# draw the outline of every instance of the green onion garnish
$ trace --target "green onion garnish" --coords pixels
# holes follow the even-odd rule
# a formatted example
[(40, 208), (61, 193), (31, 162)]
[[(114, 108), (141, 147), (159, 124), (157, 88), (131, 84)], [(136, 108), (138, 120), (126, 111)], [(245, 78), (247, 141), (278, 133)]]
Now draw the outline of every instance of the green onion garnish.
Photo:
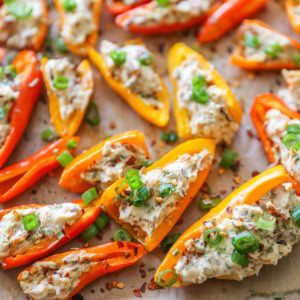
[(214, 197), (216, 198), (208, 199), (201, 199), (199, 202), (199, 206), (200, 210), (204, 211), (208, 211), (212, 208), (214, 207), (221, 202), (221, 198), (219, 197)]
[(15, 78), (17, 74), (16, 67), (13, 65), (11, 64), (4, 67), (4, 74), (12, 78), (13, 79)]
[(103, 231), (105, 228), (109, 220), (109, 218), (102, 210), (94, 223), (98, 229), (99, 231)]
[(246, 255), (240, 253), (236, 250), (235, 249), (232, 255), (232, 261), (237, 264), (243, 267), (246, 267), (249, 263), (249, 261)]
[(143, 166), (148, 167), (149, 167), (154, 163), (150, 160), (146, 160), (143, 162)]
[(300, 205), (297, 205), (294, 209), (292, 213), (291, 212), (291, 217), (293, 221), (297, 224), (298, 227), (300, 227)]
[[(168, 269), (161, 272), (160, 273), (158, 277), (158, 282), (157, 282), (159, 286), (164, 287), (169, 287), (173, 285), (176, 281), (178, 276), (177, 277), (177, 273), (173, 270), (172, 269)], [(166, 275), (167, 274), (171, 274), (172, 276), (171, 278), (163, 279), (164, 275)]]
[(91, 224), (87, 229), (83, 231), (81, 235), (85, 241), (85, 242), (89, 242), (91, 240), (100, 233), (99, 232), (99, 231), (95, 224)]
[(172, 184), (161, 184), (158, 189), (158, 193), (161, 198), (164, 198), (168, 196), (176, 191), (176, 186), (175, 186)]
[(294, 55), (293, 58), (294, 61), (298, 68), (300, 68), (300, 53), (298, 53)]
[(236, 162), (238, 158), (238, 153), (234, 152), (230, 149), (226, 148), (222, 156), (222, 158), (220, 164), (221, 167), (229, 169), (229, 168), (233, 167)]
[(132, 239), (128, 232), (122, 229), (120, 229), (116, 231), (114, 235), (114, 240), (117, 241), (123, 241), (130, 242)]
[(259, 48), (260, 44), (258, 36), (250, 33), (247, 33), (245, 36), (244, 42), (245, 46), (251, 48), (255, 49)]
[(300, 125), (298, 124), (289, 124), (286, 127), (287, 134), (288, 133), (300, 134)]
[(257, 227), (263, 230), (273, 232), (275, 228), (276, 224), (276, 218), (272, 217), (272, 219), (271, 220), (267, 220), (262, 216), (260, 216), (257, 222)]
[(286, 147), (289, 151), (293, 146), (296, 150), (299, 150), (300, 148), (300, 135), (292, 133), (288, 133), (287, 135), (283, 137), (282, 142)]
[(39, 226), (39, 222), (37, 216), (34, 214), (30, 214), (23, 217), (23, 224), (26, 231), (31, 231), (35, 229)]
[(4, 78), (4, 67), (0, 66), (0, 80), (3, 80)]
[(125, 64), (126, 60), (127, 55), (125, 51), (112, 51), (110, 54), (110, 56), (114, 62), (114, 64), (119, 65)]
[(78, 143), (75, 139), (72, 139), (68, 141), (66, 145), (67, 148), (71, 150), (75, 149), (77, 147)]
[(59, 76), (55, 78), (54, 81), (53, 85), (56, 89), (63, 90), (67, 88), (69, 83), (69, 79), (67, 77), (63, 76)]
[(176, 234), (172, 234), (165, 237), (160, 244), (161, 248), (164, 253), (167, 253), (176, 241), (177, 241), (181, 234), (177, 233)]
[(158, 6), (163, 7), (164, 7), (168, 6), (170, 1), (168, 0), (156, 0), (156, 1), (158, 5)]
[(55, 46), (58, 52), (63, 53), (64, 53), (68, 52), (68, 48), (66, 46), (64, 41), (61, 37), (57, 37), (55, 40)]
[(6, 118), (7, 114), (9, 111), (9, 106), (5, 105), (1, 107), (0, 108), (0, 121), (1, 119), (4, 120)]
[(85, 116), (85, 120), (90, 126), (95, 127), (99, 125), (100, 121), (100, 117), (98, 107), (95, 102), (90, 102), (87, 108), (87, 110)]
[(209, 96), (205, 89), (201, 87), (201, 88), (197, 86), (194, 86), (192, 92), (192, 100), (201, 104), (206, 104), (209, 100)]
[(275, 44), (268, 46), (265, 50), (264, 48), (264, 52), (268, 57), (273, 58), (277, 58), (283, 49), (281, 45), (277, 44)]
[(50, 142), (58, 138), (58, 136), (55, 131), (49, 128), (47, 128), (42, 131), (41, 130), (40, 136), (42, 140), (46, 142)]
[(168, 132), (170, 133), (166, 132), (161, 132), (160, 135), (160, 139), (165, 142), (168, 143), (172, 143), (170, 144), (177, 142), (179, 138), (176, 132), (172, 131)]
[(99, 196), (96, 188), (94, 187), (91, 188), (87, 190), (87, 191), (83, 193), (81, 197), (82, 199), (85, 204), (86, 205), (87, 205), (98, 198)]
[(8, 10), (10, 15), (11, 15), (17, 19), (20, 20), (24, 20), (31, 16), (32, 14), (33, 8), (27, 5), (26, 3), (22, 2), (11, 2), (13, 3), (9, 4)]
[(235, 249), (240, 253), (244, 254), (250, 252), (255, 252), (259, 247), (259, 242), (255, 235), (253, 233), (246, 231), (238, 234), (233, 238), (232, 243)]
[(143, 53), (145, 54), (140, 55), (138, 59), (140, 64), (144, 66), (148, 66), (152, 64), (153, 62), (153, 57), (152, 55), (148, 53)]
[(209, 229), (205, 230), (204, 235), (204, 239), (209, 245), (213, 246), (217, 245), (221, 242), (223, 238), (218, 229), (214, 228), (213, 229)]
[(150, 197), (150, 190), (146, 187), (143, 186), (138, 189), (136, 193), (135, 198), (133, 201), (133, 205), (136, 207), (140, 207), (144, 206), (146, 202)]
[(71, 155), (69, 151), (65, 150), (61, 155), (57, 157), (58, 162), (64, 167), (65, 167), (70, 163), (73, 161), (73, 156)]
[(76, 9), (77, 5), (75, 1), (73, 0), (63, 0), (63, 7), (65, 11), (72, 12)]

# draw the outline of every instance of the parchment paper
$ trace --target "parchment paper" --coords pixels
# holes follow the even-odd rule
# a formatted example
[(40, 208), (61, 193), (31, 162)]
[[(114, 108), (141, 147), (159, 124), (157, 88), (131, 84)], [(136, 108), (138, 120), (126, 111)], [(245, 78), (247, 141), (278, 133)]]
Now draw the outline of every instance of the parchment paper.
[[(248, 73), (230, 65), (229, 58), (233, 45), (232, 38), (232, 33), (219, 42), (206, 46), (200, 46), (201, 52), (211, 62), (230, 84), (236, 96), (240, 101), (244, 110), (244, 116), (241, 128), (234, 141), (233, 148), (240, 154), (241, 168), (235, 175), (232, 171), (227, 171), (222, 176), (218, 175), (216, 164), (208, 179), (208, 184), (215, 194), (224, 197), (239, 185), (233, 181), (235, 176), (240, 175), (242, 183), (251, 178), (253, 171), (262, 171), (268, 167), (267, 160), (260, 144), (256, 137), (251, 137), (251, 133), (255, 132), (249, 118), (249, 109), (254, 96), (260, 93), (276, 91), (281, 86), (285, 86), (279, 73)], [(254, 276), (246, 279), (242, 282), (210, 280), (200, 286), (195, 285), (178, 289), (150, 290), (146, 287), (146, 292), (141, 294), (143, 299), (201, 299), (210, 300), (271, 299), (283, 291), (286, 299), (300, 299), (300, 295), (297, 291), (300, 287), (300, 245), (296, 245), (290, 255), (279, 262), (278, 266), (265, 266), (258, 277)], [(155, 160), (172, 148), (162, 144), (159, 139), (159, 134), (161, 130), (143, 120), (118, 96), (114, 93), (101, 77), (98, 71), (94, 69), (95, 85), (96, 89), (93, 98), (100, 110), (101, 116), (101, 125), (96, 129), (83, 124), (78, 134), (82, 139), (77, 153), (89, 148), (102, 140), (105, 136), (134, 129), (138, 129), (145, 133), (147, 143)], [(156, 269), (164, 256), (159, 248), (133, 266), (118, 272), (99, 279), (84, 289), (80, 293), (85, 300), (106, 299), (137, 299), (132, 290), (138, 289), (153, 278)], [(143, 38), (147, 45), (155, 54), (155, 61), (159, 71), (165, 78), (171, 91), (171, 87), (167, 77), (166, 55), (171, 45), (179, 41), (184, 41), (190, 46), (197, 45), (195, 37), (198, 31), (197, 27), (187, 32), (157, 37), (143, 37), (123, 32), (113, 24), (113, 19), (104, 11), (102, 15), (101, 39), (108, 39), (119, 43), (136, 37)], [(19, 161), (36, 151), (44, 145), (39, 136), (41, 130), (50, 126), (47, 97), (43, 96), (39, 101), (33, 113), (31, 121), (24, 136), (6, 165)], [(58, 177), (45, 176), (41, 181), (29, 190), (0, 208), (5, 208), (26, 203), (56, 203), (78, 198), (78, 195), (69, 193), (58, 186)], [(266, 9), (256, 17), (281, 31), (295, 36), (290, 27), (282, 5), (271, 0)], [(6, 271), (0, 270), (0, 299), (26, 299), (17, 283), (16, 278), (21, 269)], [(181, 233), (203, 215), (198, 208), (198, 197), (196, 197), (185, 212), (181, 220), (182, 224), (174, 226), (173, 233)], [(104, 232), (102, 242), (94, 238), (92, 245), (110, 241), (114, 232), (118, 227), (111, 219), (110, 226)], [(125, 288), (108, 291), (105, 285), (113, 280), (125, 282)], [(56, 252), (61, 252), (76, 247), (83, 247), (79, 237)], [(175, 129), (173, 115), (166, 130)], [(144, 272), (139, 270), (143, 270), (147, 273), (145, 278), (140, 277)], [(57, 16), (53, 14), (52, 21), (56, 22)]]

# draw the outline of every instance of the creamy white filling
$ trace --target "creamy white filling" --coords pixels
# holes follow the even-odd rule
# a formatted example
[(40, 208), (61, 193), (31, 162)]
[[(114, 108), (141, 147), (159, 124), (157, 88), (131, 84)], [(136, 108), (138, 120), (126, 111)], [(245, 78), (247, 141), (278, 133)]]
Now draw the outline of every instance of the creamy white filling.
[(300, 152), (296, 151), (293, 146), (290, 150), (282, 143), (283, 137), (287, 134), (286, 130), (286, 126), (290, 124), (300, 124), (300, 120), (293, 120), (283, 114), (279, 111), (275, 109), (270, 109), (266, 114), (266, 118), (265, 122), (266, 130), (267, 134), (274, 144), (273, 149), (277, 163), (279, 160), (290, 174), (292, 176), (298, 181), (300, 181)]
[(295, 20), (296, 25), (300, 25), (300, 3), (298, 4), (293, 6), (293, 11), (295, 15), (294, 22)]
[(61, 263), (53, 261), (42, 261), (34, 263), (29, 271), (24, 271), (21, 278), (20, 285), (24, 292), (24, 293), (29, 295), (35, 299), (66, 299), (69, 294), (75, 289), (79, 282), (82, 275), (90, 270), (91, 266), (96, 263), (92, 261), (94, 254), (87, 253), (87, 252), (83, 250), (78, 253), (74, 253), (70, 254), (63, 259)]
[[(216, 246), (211, 246), (204, 241), (203, 235), (197, 239), (190, 239), (185, 243), (186, 250), (184, 254), (179, 260), (175, 267), (176, 271), (184, 282), (200, 284), (209, 278), (214, 278), (222, 276), (227, 276), (232, 279), (241, 280), (246, 277), (258, 273), (264, 264), (272, 264), (276, 265), (279, 259), (291, 252), (292, 246), (299, 240), (300, 230), (290, 217), (290, 211), (296, 206), (300, 204), (300, 198), (295, 193), (290, 184), (284, 184), (268, 193), (260, 200), (258, 204), (252, 205), (245, 204), (236, 206), (233, 210), (232, 214), (232, 218), (215, 219), (205, 222), (205, 229), (213, 228), (217, 228), (223, 237), (222, 241)], [(259, 241), (260, 246), (255, 252), (246, 254), (249, 260), (249, 264), (244, 268), (232, 261), (232, 254), (234, 250), (232, 239), (239, 233), (245, 231), (249, 231), (254, 234)], [(273, 221), (276, 218), (275, 226), (273, 231), (267, 231), (257, 227), (257, 221), (260, 216)]]
[[(3, 4), (0, 8), (0, 43), (5, 43), (9, 46), (21, 49), (27, 47), (32, 48), (34, 44), (34, 37), (38, 34), (39, 28), (42, 24), (46, 22), (43, 17), (43, 9), (42, 4), (40, 0), (16, 0), (11, 4)], [(29, 16), (21, 19), (11, 15), (10, 10), (11, 5), (21, 5), (19, 6), (25, 5), (27, 10), (31, 12)]]
[[(62, 120), (67, 121), (72, 115), (77, 110), (81, 111), (85, 110), (88, 104), (93, 91), (92, 87), (90, 83), (93, 81), (92, 72), (90, 71), (84, 74), (74, 65), (66, 58), (60, 59), (52, 59), (48, 60), (45, 66), (46, 76), (50, 84), (50, 87), (53, 93), (55, 94), (59, 101), (60, 113)], [(59, 89), (55, 87), (55, 79), (59, 77), (64, 77), (68, 79), (68, 83), (67, 88), (63, 89)]]
[(159, 6), (158, 1), (153, 1), (149, 4), (144, 7), (138, 7), (137, 9), (133, 10), (129, 17), (125, 19), (124, 25), (126, 28), (134, 24), (137, 25), (142, 25), (167, 24), (182, 23), (194, 18), (200, 17), (210, 10), (216, 2), (215, 0), (170, 0), (167, 6)]
[[(196, 136), (215, 139), (218, 144), (223, 141), (230, 145), (235, 133), (239, 128), (239, 124), (233, 120), (228, 112), (226, 102), (226, 93), (213, 83), (212, 70), (208, 71), (202, 70), (200, 65), (196, 56), (191, 55), (178, 66), (174, 71), (173, 75), (177, 82), (178, 86), (178, 90), (177, 94), (178, 104), (181, 109), (187, 109), (189, 116), (191, 133)], [(209, 97), (209, 100), (205, 105), (192, 100), (193, 84), (192, 84), (194, 76), (203, 76), (206, 81), (206, 87), (205, 89)]]
[(75, 0), (76, 6), (73, 12), (64, 11), (65, 16), (62, 30), (61, 34), (65, 41), (70, 44), (74, 45), (78, 45), (83, 44), (91, 33), (96, 29), (96, 25), (94, 21), (93, 14), (93, 7), (95, 0)]
[[(149, 188), (152, 193), (145, 206), (139, 207), (132, 205), (130, 201), (122, 199), (119, 209), (120, 220), (140, 228), (150, 237), (158, 226), (164, 222), (168, 222), (168, 219), (179, 204), (180, 199), (186, 195), (191, 184), (196, 181), (198, 173), (199, 172), (207, 168), (212, 159), (211, 155), (206, 149), (201, 152), (193, 155), (187, 154), (182, 155), (175, 161), (162, 168), (155, 169), (144, 174), (140, 171), (141, 179), (145, 187)], [(158, 187), (163, 184), (172, 184), (176, 189), (175, 191), (165, 198), (161, 198), (158, 193)]]
[(147, 159), (145, 151), (141, 147), (134, 145), (130, 144), (126, 144), (106, 142), (103, 148), (102, 156), (88, 168), (88, 170), (81, 174), (81, 178), (97, 186), (100, 191), (103, 191), (111, 184), (124, 176), (128, 170), (133, 168), (138, 169), (143, 166), (143, 162)]
[[(69, 203), (65, 203), (61, 204), (48, 205), (38, 208), (18, 209), (14, 209), (3, 217), (0, 222), (0, 262), (7, 256), (20, 254), (25, 252), (45, 238), (56, 236), (60, 239), (64, 234), (65, 225), (72, 225), (75, 221), (81, 217), (82, 213), (81, 207), (77, 204)], [(32, 214), (34, 214), (37, 218), (39, 223), (38, 227), (32, 231), (26, 231), (23, 222), (23, 217)]]

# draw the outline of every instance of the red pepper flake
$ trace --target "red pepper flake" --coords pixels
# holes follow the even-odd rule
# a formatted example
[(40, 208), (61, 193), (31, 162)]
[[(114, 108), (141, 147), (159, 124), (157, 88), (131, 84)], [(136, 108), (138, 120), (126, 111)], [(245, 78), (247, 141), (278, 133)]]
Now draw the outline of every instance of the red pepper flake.
[(140, 269), (139, 271), (141, 276), (141, 278), (146, 278), (146, 271), (144, 269)]
[(118, 241), (117, 244), (118, 248), (124, 248), (124, 243), (122, 241)]
[(136, 160), (137, 159), (133, 156), (129, 157), (131, 158), (126, 162), (126, 165), (130, 166), (134, 164)]
[(260, 172), (256, 170), (255, 169), (252, 173), (252, 177), (254, 177), (260, 174)]
[(254, 132), (253, 134), (252, 130), (249, 129), (248, 128), (247, 133), (250, 138), (254, 138)]
[(147, 286), (147, 283), (146, 282), (141, 286), (140, 290), (142, 293), (146, 293), (145, 292)]
[(148, 284), (148, 289), (151, 290), (164, 289), (158, 285), (154, 280), (154, 278), (152, 278), (150, 282)]
[(226, 209), (226, 211), (230, 214), (232, 214), (232, 210), (230, 206), (229, 205)]
[(89, 291), (93, 294), (96, 292), (94, 291), (96, 290), (92, 289)]
[(112, 290), (112, 286), (111, 282), (107, 282), (106, 281), (105, 286), (108, 291), (111, 291)]
[(140, 289), (136, 289), (134, 290), (133, 291), (134, 295), (138, 298), (142, 298), (142, 295)]
[(100, 291), (101, 293), (105, 293), (105, 290), (102, 288), (100, 288)]

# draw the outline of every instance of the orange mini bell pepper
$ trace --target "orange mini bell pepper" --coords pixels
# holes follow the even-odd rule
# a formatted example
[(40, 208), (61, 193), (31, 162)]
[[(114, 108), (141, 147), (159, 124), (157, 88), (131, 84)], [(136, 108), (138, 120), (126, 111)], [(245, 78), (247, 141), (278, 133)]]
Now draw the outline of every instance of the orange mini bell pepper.
[(189, 117), (187, 109), (180, 108), (178, 99), (177, 98), (178, 85), (176, 80), (173, 75), (175, 69), (180, 66), (182, 62), (192, 55), (197, 57), (200, 65), (203, 70), (211, 71), (213, 75), (213, 80), (215, 85), (226, 92), (226, 102), (229, 113), (234, 121), (240, 123), (242, 119), (242, 110), (238, 102), (231, 91), (229, 87), (225, 81), (221, 76), (207, 60), (200, 54), (196, 51), (188, 47), (182, 43), (176, 43), (171, 49), (168, 55), (168, 62), (169, 74), (173, 86), (174, 94), (174, 112), (177, 128), (178, 135), (183, 138), (191, 138), (192, 136), (190, 126)]
[(125, 4), (123, 0), (115, 0), (109, 1), (111, 0), (106, 0), (105, 7), (106, 5), (106, 10), (114, 16), (125, 12), (136, 7), (146, 3), (150, 1), (151, 0), (136, 0), (134, 3), (130, 4)]
[[(41, 62), (41, 67), (49, 99), (49, 106), (51, 121), (56, 131), (60, 136), (69, 135), (74, 135), (78, 130), (81, 124), (86, 112), (87, 108), (81, 110), (79, 109), (75, 111), (67, 120), (63, 120), (60, 113), (60, 105), (58, 96), (55, 93), (50, 85), (49, 79), (47, 75), (46, 68), (47, 58), (43, 58)], [(77, 71), (80, 75), (80, 84), (83, 90), (93, 90), (94, 84), (93, 80), (93, 76), (90, 64), (88, 60), (84, 60), (76, 67)]]
[[(156, 228), (150, 237), (144, 234), (142, 229), (137, 226), (134, 226), (128, 223), (123, 222), (119, 217), (119, 209), (120, 203), (115, 201), (115, 197), (120, 186), (124, 184), (124, 179), (121, 179), (115, 183), (104, 192), (101, 199), (101, 203), (104, 207), (106, 212), (119, 224), (123, 227), (137, 240), (144, 245), (147, 250), (151, 251), (155, 249), (163, 239), (175, 225), (191, 201), (195, 196), (205, 181), (211, 168), (212, 160), (208, 167), (203, 170), (198, 172), (197, 180), (191, 183), (185, 197), (181, 198), (176, 209), (168, 218), (168, 222), (164, 222)], [(206, 149), (213, 158), (215, 149), (215, 144), (213, 140), (205, 139), (195, 139), (186, 142), (176, 147), (148, 168), (147, 168), (146, 172), (161, 168), (177, 160), (182, 154), (192, 154), (199, 153), (205, 149)], [(125, 185), (122, 189), (123, 191), (126, 187)]]
[[(67, 150), (67, 143), (71, 140), (79, 141), (79, 137), (65, 137), (44, 147), (29, 157), (17, 163), (0, 170), (0, 203), (8, 201), (20, 194), (29, 188), (42, 178), (42, 177), (60, 166), (59, 162), (57, 161), (57, 157), (63, 152)], [(71, 153), (74, 150), (70, 150)]]
[[(241, 68), (249, 70), (273, 70), (273, 71), (285, 69), (295, 69), (299, 68), (299, 64), (298, 59), (293, 58), (289, 61), (283, 61), (274, 59), (273, 61), (265, 62), (260, 62), (255, 60), (251, 60), (247, 58), (243, 55), (243, 48), (239, 46), (231, 57), (231, 63)], [(300, 52), (300, 42), (294, 39), (284, 35), (276, 31), (272, 28), (264, 23), (258, 20), (246, 20), (242, 23), (241, 27), (251, 25), (256, 25), (268, 29), (276, 34), (280, 34), (284, 37), (290, 40), (291, 44), (295, 47), (295, 50)], [(236, 37), (237, 41), (242, 37), (239, 31)]]
[(219, 39), (245, 19), (250, 17), (257, 13), (260, 10), (267, 4), (268, 0), (229, 0), (223, 4), (216, 9), (208, 18), (203, 25), (199, 34), (198, 39), (201, 43), (206, 43), (215, 41)]
[[(163, 80), (160, 78), (162, 90), (157, 93), (157, 97), (159, 101), (163, 103), (163, 107), (158, 109), (155, 108), (145, 103), (139, 95), (134, 93), (127, 87), (123, 83), (118, 81), (114, 79), (109, 69), (106, 64), (103, 56), (94, 49), (90, 48), (89, 51), (89, 56), (90, 60), (94, 63), (101, 73), (104, 78), (113, 90), (121, 96), (138, 114), (148, 121), (159, 127), (163, 127), (167, 124), (169, 120), (170, 100), (170, 96), (167, 88)], [(126, 43), (127, 44), (143, 44), (139, 41), (134, 40)]]
[[(82, 209), (82, 215), (71, 225), (66, 224), (64, 229), (64, 233), (63, 237), (59, 238), (55, 236), (49, 237), (44, 237), (39, 243), (35, 244), (28, 250), (23, 253), (15, 255), (9, 255), (3, 260), (2, 265), (3, 269), (8, 269), (15, 268), (26, 265), (43, 257), (49, 254), (59, 248), (73, 239), (81, 233), (95, 221), (101, 211), (100, 204), (100, 199), (95, 200), (87, 205), (81, 199), (72, 201), (72, 203), (80, 205)], [(31, 208), (38, 208), (46, 206), (45, 204), (25, 204), (27, 205), (22, 205), (3, 210), (0, 211), (0, 220), (7, 214), (16, 209), (21, 210), (25, 210)]]
[(92, 187), (92, 185), (81, 178), (81, 174), (88, 169), (89, 166), (102, 157), (103, 146), (104, 147), (106, 143), (111, 143), (130, 144), (138, 146), (144, 150), (147, 157), (150, 157), (147, 147), (145, 143), (144, 136), (141, 132), (137, 131), (129, 131), (109, 138), (104, 140), (100, 143), (78, 156), (65, 168), (63, 173), (61, 176), (59, 184), (64, 188), (69, 190), (73, 192), (82, 193), (88, 189)]
[[(102, 4), (102, 0), (95, 0), (97, 1), (93, 1), (92, 7), (92, 11), (93, 19), (91, 20), (94, 24), (95, 26), (95, 30), (91, 33), (89, 35), (83, 43), (79, 45), (72, 44), (72, 41), (69, 41), (64, 39), (64, 41), (68, 49), (75, 54), (82, 56), (86, 56), (88, 48), (93, 47), (95, 47), (98, 39), (99, 30), (100, 18)], [(54, 0), (55, 5), (57, 10), (58, 10), (60, 23), (60, 29), (62, 32), (65, 22), (65, 18), (67, 17), (63, 6), (63, 1), (59, 0)]]
[[(155, 281), (158, 282), (160, 273), (167, 270), (173, 270), (177, 263), (184, 253), (185, 249), (185, 243), (191, 239), (196, 239), (200, 237), (206, 229), (205, 222), (215, 218), (219, 219), (228, 218), (232, 216), (230, 213), (235, 206), (246, 204), (253, 205), (263, 197), (268, 192), (282, 184), (288, 182), (293, 182), (285, 170), (282, 166), (277, 166), (267, 170), (245, 183), (233, 192), (225, 199), (216, 206), (183, 233), (180, 237), (174, 244), (157, 270), (155, 276)], [(180, 287), (188, 284), (182, 281), (178, 274), (177, 279), (171, 287)], [(220, 278), (221, 279), (231, 279), (229, 276)], [(163, 280), (168, 280), (168, 275), (167, 278), (163, 277)]]
[[(24, 272), (29, 271), (41, 262), (53, 262), (63, 266), (63, 260), (66, 256), (79, 254), (82, 251), (93, 256), (88, 260), (92, 263), (88, 272), (84, 272), (80, 278), (78, 283), (74, 289), (71, 289), (65, 300), (69, 300), (84, 287), (101, 276), (117, 271), (134, 264), (147, 253), (141, 245), (128, 242), (113, 242), (89, 248), (79, 249), (51, 256), (40, 261), (27, 268), (19, 274), (17, 280), (22, 281)], [(51, 279), (47, 282), (51, 285)]]
[(295, 31), (299, 34), (300, 34), (300, 19), (299, 14), (296, 13), (295, 9), (300, 7), (300, 3), (294, 0), (286, 0), (285, 2), (285, 6), (288, 17), (291, 25)]
[(13, 61), (12, 64), (16, 69), (17, 76), (20, 76), (20, 83), (18, 89), (19, 95), (15, 101), (13, 106), (9, 113), (10, 118), (10, 128), (9, 133), (4, 143), (0, 149), (0, 168), (2, 167), (14, 149), (24, 132), (29, 121), (32, 111), (41, 91), (43, 83), (42, 75), (39, 69), (38, 59), (33, 51), (25, 50), (18, 53), (18, 54)]

